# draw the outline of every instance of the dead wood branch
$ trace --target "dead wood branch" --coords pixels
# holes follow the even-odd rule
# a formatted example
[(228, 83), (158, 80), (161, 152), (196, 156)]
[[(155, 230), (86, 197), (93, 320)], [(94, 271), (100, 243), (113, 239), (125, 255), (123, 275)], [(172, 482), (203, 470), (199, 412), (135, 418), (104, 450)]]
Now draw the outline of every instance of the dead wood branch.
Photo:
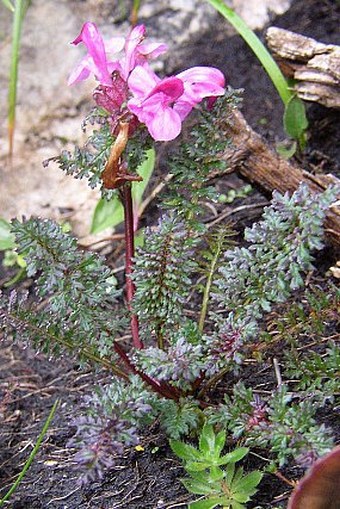
[[(340, 180), (330, 174), (314, 175), (295, 166), (282, 158), (270, 148), (265, 142), (248, 124), (241, 113), (235, 109), (231, 113), (226, 124), (226, 134), (233, 142), (222, 157), (228, 161), (230, 168), (237, 171), (245, 178), (268, 191), (278, 190), (283, 193), (287, 191), (294, 192), (301, 182), (306, 182), (314, 192), (321, 192), (331, 184), (340, 185)], [(339, 201), (328, 210), (325, 224), (327, 240), (335, 246), (340, 248), (340, 210)]]
[(274, 27), (270, 27), (267, 31), (266, 38), (268, 46), (285, 75), (290, 78), (294, 78), (297, 82), (294, 88), (302, 100), (317, 102), (328, 107), (340, 108), (340, 46), (320, 43), (311, 38), (282, 29)]

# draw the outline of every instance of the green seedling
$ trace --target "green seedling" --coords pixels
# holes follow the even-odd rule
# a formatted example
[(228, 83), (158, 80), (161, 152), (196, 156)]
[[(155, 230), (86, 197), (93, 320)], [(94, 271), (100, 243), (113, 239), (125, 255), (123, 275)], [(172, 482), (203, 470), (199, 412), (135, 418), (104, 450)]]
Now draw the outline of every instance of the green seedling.
[(212, 425), (205, 424), (200, 435), (198, 449), (191, 445), (177, 440), (170, 440), (170, 446), (174, 453), (184, 461), (184, 467), (190, 477), (182, 480), (183, 484), (189, 492), (204, 496), (204, 498), (190, 503), (188, 509), (211, 509), (221, 506), (225, 509), (242, 509), (256, 491), (257, 486), (262, 478), (262, 473), (256, 470), (244, 476), (242, 467), (236, 468), (235, 464), (248, 454), (248, 448), (240, 447), (229, 453), (222, 455), (226, 439), (226, 431), (221, 431), (215, 434)]
[(254, 53), (272, 81), (284, 105), (285, 109), (283, 121), (286, 133), (297, 142), (297, 146), (303, 151), (306, 143), (306, 131), (308, 124), (304, 104), (292, 89), (289, 82), (284, 77), (279, 67), (269, 52), (257, 36), (237, 14), (221, 0), (207, 0), (236, 30), (249, 46)]
[(230, 204), (234, 202), (236, 198), (243, 198), (247, 196), (251, 193), (253, 189), (251, 185), (249, 184), (248, 184), (238, 189), (231, 189), (225, 194), (220, 194), (218, 198), (218, 202), (224, 204)]

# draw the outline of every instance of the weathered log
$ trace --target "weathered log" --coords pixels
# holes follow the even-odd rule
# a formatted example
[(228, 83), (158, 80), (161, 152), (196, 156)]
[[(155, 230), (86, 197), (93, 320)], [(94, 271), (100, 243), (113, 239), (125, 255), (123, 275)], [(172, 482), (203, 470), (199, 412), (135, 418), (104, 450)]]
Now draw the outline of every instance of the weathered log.
[(300, 98), (307, 101), (317, 102), (327, 107), (340, 108), (340, 46), (320, 43), (311, 38), (282, 29), (275, 27), (271, 27), (267, 30), (266, 39), (269, 48), (284, 74), (288, 77), (296, 79), (295, 89)]
[[(223, 159), (227, 160), (230, 168), (237, 171), (248, 180), (268, 191), (278, 190), (283, 193), (287, 191), (292, 193), (303, 182), (307, 183), (310, 189), (320, 193), (332, 184), (340, 187), (340, 180), (330, 174), (314, 175), (301, 169), (282, 158), (268, 146), (264, 140), (249, 126), (240, 111), (236, 109), (231, 112), (225, 127), (227, 135), (233, 142), (223, 155)], [(328, 211), (325, 222), (326, 237), (329, 242), (338, 248), (340, 247), (340, 202), (336, 202)]]

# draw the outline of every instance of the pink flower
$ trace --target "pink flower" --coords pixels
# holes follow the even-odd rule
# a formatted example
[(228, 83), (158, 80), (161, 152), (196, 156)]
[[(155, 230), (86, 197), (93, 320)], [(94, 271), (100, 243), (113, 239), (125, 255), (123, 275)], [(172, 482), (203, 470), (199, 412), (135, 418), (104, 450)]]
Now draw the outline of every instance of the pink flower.
[(158, 141), (168, 141), (177, 137), (181, 130), (182, 122), (195, 106), (205, 98), (214, 98), (224, 94), (225, 78), (219, 70), (209, 67), (195, 67), (180, 73), (176, 76), (161, 80), (150, 68), (138, 66), (131, 72), (128, 82), (129, 90), (134, 94), (127, 104), (130, 111), (136, 115), (140, 122), (146, 125), (152, 137)]
[(126, 39), (124, 47), (125, 55), (119, 62), (117, 69), (126, 81), (130, 73), (137, 65), (146, 65), (149, 59), (155, 58), (167, 51), (168, 48), (166, 44), (160, 43), (141, 43), (144, 39), (146, 31), (144, 25), (138, 25), (132, 29), (129, 35)]
[[(114, 70), (110, 68), (110, 64), (107, 58), (106, 50), (104, 42), (95, 24), (87, 21), (83, 26), (81, 31), (77, 38), (71, 43), (77, 45), (82, 42), (88, 48), (88, 53), (73, 71), (69, 77), (68, 84), (70, 85), (86, 79), (93, 73), (96, 79), (104, 86), (112, 86), (111, 72)], [(122, 38), (120, 49), (118, 42), (116, 51), (120, 51), (124, 44), (124, 40)]]
[[(145, 35), (145, 27), (140, 25), (133, 28), (127, 38), (121, 37), (114, 37), (107, 41), (103, 40), (95, 24), (87, 21), (83, 26), (79, 36), (71, 43), (76, 45), (82, 42), (87, 47), (88, 53), (81, 61), (68, 78), (68, 85), (87, 79), (92, 73), (102, 86), (112, 86), (112, 71), (118, 71), (121, 77), (126, 81), (132, 69), (137, 65), (145, 65), (150, 58), (153, 58), (165, 52), (167, 48), (166, 44), (152, 43), (143, 43)], [(121, 59), (111, 60), (110, 56), (121, 52), (124, 49), (124, 55)]]

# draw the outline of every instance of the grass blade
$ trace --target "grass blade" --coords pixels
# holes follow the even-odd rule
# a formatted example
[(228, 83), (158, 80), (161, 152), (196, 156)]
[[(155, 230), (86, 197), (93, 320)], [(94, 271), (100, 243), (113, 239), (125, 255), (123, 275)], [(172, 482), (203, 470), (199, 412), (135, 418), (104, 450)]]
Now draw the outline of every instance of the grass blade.
[(271, 55), (257, 36), (236, 13), (221, 0), (207, 0), (219, 13), (223, 15), (232, 26), (236, 29), (239, 34), (251, 48), (271, 79), (279, 94), (284, 104), (286, 105), (294, 94), (289, 88), (287, 82), (280, 69)]
[(39, 449), (41, 444), (52, 421), (59, 403), (59, 400), (57, 399), (54, 404), (49, 414), (35, 445), (28, 458), (24, 466), (13, 485), (10, 489), (0, 501), (0, 507), (6, 502), (15, 491), (32, 463)]
[(2, 2), (5, 6), (6, 7), (12, 12), (14, 13), (14, 5), (9, 1), (11, 0), (2, 0)]
[(17, 93), (18, 69), (19, 58), (22, 26), (23, 20), (30, 2), (30, 0), (15, 0), (13, 16), (12, 41), (11, 61), (9, 81), (8, 102), (8, 129), (9, 151), (11, 157), (13, 153), (13, 141), (15, 125), (15, 117)]

